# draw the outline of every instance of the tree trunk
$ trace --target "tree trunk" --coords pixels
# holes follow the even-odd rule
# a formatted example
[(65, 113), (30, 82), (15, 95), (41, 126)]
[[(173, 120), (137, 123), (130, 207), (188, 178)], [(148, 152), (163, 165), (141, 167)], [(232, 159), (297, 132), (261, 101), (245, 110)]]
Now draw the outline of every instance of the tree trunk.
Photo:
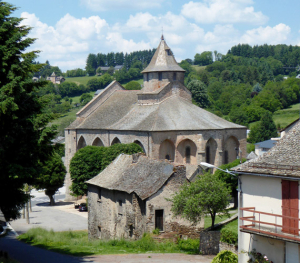
[(25, 204), (22, 209), (22, 218), (25, 219)]
[(214, 229), (215, 222), (215, 218), (216, 214), (211, 214), (212, 224), (211, 229)]
[(29, 205), (27, 201), (26, 204), (26, 220), (27, 224), (30, 224), (29, 215)]
[(32, 212), (32, 206), (31, 199), (31, 195), (29, 201), (30, 212)]
[(48, 196), (50, 200), (50, 206), (54, 206), (55, 205), (55, 201), (53, 197), (53, 195), (48, 195)]

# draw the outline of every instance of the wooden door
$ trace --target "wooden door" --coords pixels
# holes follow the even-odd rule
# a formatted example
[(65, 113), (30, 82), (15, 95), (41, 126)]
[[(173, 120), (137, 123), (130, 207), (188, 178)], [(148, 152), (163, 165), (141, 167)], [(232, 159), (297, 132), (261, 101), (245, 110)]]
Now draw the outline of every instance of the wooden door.
[(282, 231), (288, 233), (298, 235), (298, 231), (299, 223), (298, 225), (299, 213), (299, 206), (298, 185), (298, 181), (294, 181), (282, 180), (282, 215), (291, 218), (287, 218), (283, 217), (282, 223), (283, 227), (282, 226)]
[(163, 231), (163, 210), (155, 210), (155, 229), (157, 228), (161, 231)]

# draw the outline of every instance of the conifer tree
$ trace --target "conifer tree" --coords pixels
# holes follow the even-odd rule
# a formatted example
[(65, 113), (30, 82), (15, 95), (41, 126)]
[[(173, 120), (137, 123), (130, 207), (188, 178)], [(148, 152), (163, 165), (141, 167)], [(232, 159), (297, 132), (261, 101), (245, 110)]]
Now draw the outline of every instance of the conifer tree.
[(30, 27), (20, 25), (22, 19), (10, 16), (17, 9), (10, 4), (0, 1), (0, 114), (0, 208), (4, 214), (6, 219), (16, 219), (19, 215), (19, 210), (26, 202), (29, 195), (23, 192), (23, 184), (32, 184), (35, 178), (41, 171), (41, 164), (46, 161), (52, 153), (53, 147), (50, 142), (56, 132), (52, 126), (47, 126), (51, 116), (43, 113), (44, 108), (46, 103), (45, 99), (38, 97), (39, 89), (47, 82), (38, 82), (34, 83), (32, 80), (33, 73), (38, 71), (42, 65), (32, 63), (37, 56), (38, 51), (24, 52), (35, 40), (27, 37)]

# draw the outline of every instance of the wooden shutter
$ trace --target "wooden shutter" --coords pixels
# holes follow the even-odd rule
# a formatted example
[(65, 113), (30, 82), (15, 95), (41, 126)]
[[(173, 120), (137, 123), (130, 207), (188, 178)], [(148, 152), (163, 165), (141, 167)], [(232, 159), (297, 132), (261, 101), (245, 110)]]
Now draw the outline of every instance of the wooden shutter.
[(291, 217), (295, 218), (296, 219), (289, 218), (285, 218), (283, 217), (282, 222), (282, 231), (287, 233), (294, 234), (298, 235), (298, 231), (299, 207), (298, 185), (298, 181), (294, 181), (282, 180), (282, 215), (284, 216)]

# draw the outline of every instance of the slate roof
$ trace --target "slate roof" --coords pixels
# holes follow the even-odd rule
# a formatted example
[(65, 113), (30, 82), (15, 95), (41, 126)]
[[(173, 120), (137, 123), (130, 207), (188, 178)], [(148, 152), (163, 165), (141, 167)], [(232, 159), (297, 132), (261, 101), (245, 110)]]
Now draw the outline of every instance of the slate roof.
[(157, 160), (151, 159), (145, 156), (139, 155), (129, 155), (121, 154), (104, 170), (99, 174), (86, 182), (89, 184), (95, 185), (106, 189), (127, 192), (128, 194), (135, 193), (143, 200), (153, 195), (160, 189), (173, 173), (174, 166), (167, 161)]
[(278, 141), (276, 140), (270, 140), (272, 139), (268, 140), (254, 144), (257, 145), (258, 145), (259, 148), (265, 148), (269, 149), (276, 145)]
[(276, 145), (267, 152), (259, 157), (242, 164), (231, 169), (237, 173), (262, 174), (278, 176), (292, 177), (296, 177), (300, 178), (300, 121), (295, 127), (286, 134), (283, 138), (278, 141)]
[(185, 70), (180, 67), (177, 63), (175, 59), (171, 50), (166, 43), (163, 36), (162, 35), (161, 41), (156, 51), (149, 64), (141, 73), (153, 72), (166, 71), (175, 71), (185, 72)]
[(194, 105), (189, 101), (177, 96), (172, 96), (157, 104), (147, 105), (141, 105), (137, 103), (137, 94), (141, 91), (128, 91), (124, 90), (115, 92), (89, 116), (82, 120), (76, 119), (68, 128), (84, 129), (123, 130), (146, 131), (158, 131), (193, 130), (201, 130), (239, 128), (245, 128), (245, 127), (229, 122), (205, 110)]

